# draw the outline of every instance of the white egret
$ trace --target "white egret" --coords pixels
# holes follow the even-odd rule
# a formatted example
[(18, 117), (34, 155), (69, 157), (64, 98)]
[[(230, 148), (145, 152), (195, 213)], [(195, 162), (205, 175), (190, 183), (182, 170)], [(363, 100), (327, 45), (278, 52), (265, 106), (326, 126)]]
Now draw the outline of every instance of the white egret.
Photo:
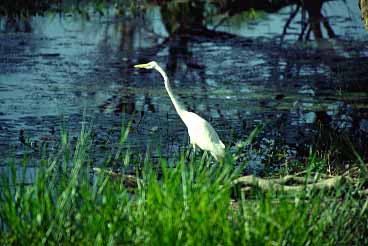
[(135, 68), (154, 69), (158, 71), (162, 76), (164, 80), (165, 87), (170, 98), (178, 114), (188, 129), (188, 133), (190, 138), (190, 142), (193, 147), (194, 151), (195, 151), (196, 146), (200, 147), (202, 150), (209, 151), (216, 160), (220, 160), (224, 157), (225, 151), (225, 145), (223, 144), (214, 128), (210, 124), (210, 123), (201, 117), (196, 114), (192, 112), (187, 111), (185, 107), (178, 101), (173, 92), (167, 75), (163, 69), (154, 61), (144, 64), (139, 64), (134, 66)]

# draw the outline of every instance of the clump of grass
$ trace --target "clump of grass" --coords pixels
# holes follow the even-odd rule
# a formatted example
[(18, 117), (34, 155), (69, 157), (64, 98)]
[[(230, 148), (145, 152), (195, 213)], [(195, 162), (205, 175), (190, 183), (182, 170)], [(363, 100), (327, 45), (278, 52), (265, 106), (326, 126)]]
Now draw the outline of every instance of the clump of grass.
[[(92, 144), (89, 128), (83, 126), (80, 136), (73, 150), (64, 131), (59, 152), (41, 160), (34, 182), (28, 185), (22, 182), (22, 174), (19, 178), (14, 163), (8, 174), (2, 176), (0, 192), (0, 220), (1, 228), (0, 245), (205, 245), (309, 245), (366, 244), (368, 240), (367, 211), (368, 202), (356, 196), (355, 188), (350, 186), (342, 186), (334, 193), (311, 192), (293, 195), (255, 192), (247, 198), (233, 187), (233, 180), (240, 175), (240, 168), (234, 168), (230, 157), (221, 165), (212, 163), (207, 157), (187, 159), (182, 155), (169, 164), (165, 159), (159, 160), (160, 173), (153, 168), (153, 162), (148, 155), (144, 158), (143, 170), (136, 170), (139, 177), (138, 187), (132, 191), (121, 182), (113, 181), (104, 174), (95, 175), (91, 170), (89, 151)], [(126, 139), (127, 129), (122, 131), (122, 140)], [(129, 160), (128, 152), (123, 160)], [(119, 156), (123, 152), (119, 147)]]

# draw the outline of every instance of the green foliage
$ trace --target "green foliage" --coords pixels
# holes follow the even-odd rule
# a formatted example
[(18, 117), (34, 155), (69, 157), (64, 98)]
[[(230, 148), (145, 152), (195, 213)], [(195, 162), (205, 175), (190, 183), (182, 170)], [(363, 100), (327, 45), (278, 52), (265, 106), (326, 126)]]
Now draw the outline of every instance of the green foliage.
[(19, 18), (28, 17), (33, 15), (42, 14), (49, 9), (53, 1), (49, 0), (41, 0), (37, 1), (21, 0), (14, 1), (8, 0), (2, 0), (0, 3), (0, 16), (8, 16), (12, 18)]
[[(62, 131), (60, 151), (50, 158), (44, 155), (33, 183), (27, 185), (24, 181), (24, 175), (17, 174), (17, 167), (11, 162), (9, 173), (2, 176), (0, 191), (0, 220), (1, 226), (0, 245), (202, 245), (310, 245), (367, 244), (367, 211), (367, 200), (356, 198), (355, 187), (343, 186), (334, 194), (310, 192), (292, 196), (280, 193), (254, 193), (251, 197), (238, 196), (232, 185), (233, 180), (240, 175), (241, 167), (234, 170), (232, 158), (228, 156), (222, 165), (217, 164), (205, 157), (187, 160), (184, 154), (168, 164), (164, 159), (159, 160), (160, 171), (154, 170), (154, 162), (146, 155), (142, 170), (137, 168), (138, 186), (133, 192), (124, 186), (122, 182), (114, 181), (104, 174), (91, 175), (89, 153), (91, 146), (91, 128), (84, 125), (77, 143), (72, 148), (66, 131)], [(124, 154), (120, 147), (115, 156), (122, 160), (122, 172), (125, 172), (123, 161), (129, 161), (129, 150)], [(129, 128), (124, 128), (121, 132), (121, 145), (125, 141)]]

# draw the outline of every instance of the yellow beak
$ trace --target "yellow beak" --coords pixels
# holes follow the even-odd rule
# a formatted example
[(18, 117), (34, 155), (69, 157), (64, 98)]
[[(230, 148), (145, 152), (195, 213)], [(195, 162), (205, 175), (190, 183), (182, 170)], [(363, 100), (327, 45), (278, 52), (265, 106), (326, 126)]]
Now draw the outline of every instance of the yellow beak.
[(134, 65), (134, 68), (148, 68), (148, 64), (136, 64), (138, 65)]

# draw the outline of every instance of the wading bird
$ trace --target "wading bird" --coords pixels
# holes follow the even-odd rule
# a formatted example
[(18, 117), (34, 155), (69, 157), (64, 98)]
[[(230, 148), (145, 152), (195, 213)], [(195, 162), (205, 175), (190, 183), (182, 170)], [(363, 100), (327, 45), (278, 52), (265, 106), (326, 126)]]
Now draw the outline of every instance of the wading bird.
[(162, 76), (164, 80), (165, 87), (170, 98), (179, 116), (187, 127), (191, 145), (192, 145), (195, 153), (196, 145), (203, 150), (210, 152), (215, 159), (219, 161), (219, 160), (223, 159), (225, 152), (225, 146), (220, 139), (217, 133), (214, 129), (209, 122), (204, 119), (196, 114), (192, 112), (187, 111), (185, 107), (178, 101), (173, 92), (167, 75), (163, 69), (154, 61), (144, 64), (139, 64), (134, 66), (135, 68), (154, 69), (158, 71)]

